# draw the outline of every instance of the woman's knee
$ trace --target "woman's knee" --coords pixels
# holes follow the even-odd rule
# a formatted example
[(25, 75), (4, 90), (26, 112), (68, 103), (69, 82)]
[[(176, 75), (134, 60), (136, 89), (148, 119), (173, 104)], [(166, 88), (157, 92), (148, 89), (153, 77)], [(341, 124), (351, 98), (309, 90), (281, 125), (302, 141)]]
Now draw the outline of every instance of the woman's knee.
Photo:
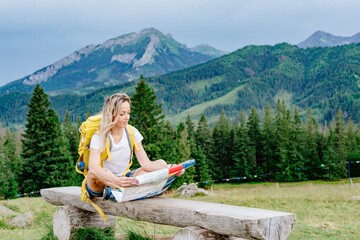
[(96, 176), (93, 170), (91, 169), (89, 169), (86, 176), (87, 176), (87, 180), (95, 180), (96, 178)]
[(87, 174), (87, 183), (90, 187), (95, 188), (98, 190), (98, 189), (102, 189), (104, 186), (104, 184), (102, 180), (97, 178), (93, 170), (89, 169), (88, 173)]
[(167, 168), (168, 164), (162, 159), (157, 160), (155, 162), (162, 168)]

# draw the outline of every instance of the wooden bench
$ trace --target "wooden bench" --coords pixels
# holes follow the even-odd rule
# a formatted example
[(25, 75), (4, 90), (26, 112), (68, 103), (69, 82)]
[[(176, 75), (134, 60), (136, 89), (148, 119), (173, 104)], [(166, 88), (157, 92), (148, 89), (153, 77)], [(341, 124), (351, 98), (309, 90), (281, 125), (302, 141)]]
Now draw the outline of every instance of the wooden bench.
[(78, 228), (83, 227), (96, 227), (103, 228), (108, 227), (115, 228), (115, 216), (126, 217), (132, 219), (146, 221), (161, 224), (176, 226), (184, 228), (175, 233), (174, 239), (258, 239), (287, 239), (295, 222), (295, 218), (294, 214), (283, 212), (252, 208), (213, 203), (195, 201), (171, 198), (159, 197), (136, 201), (117, 203), (110, 201), (94, 200), (109, 217), (108, 221), (105, 223), (91, 205), (80, 200), (80, 187), (61, 187), (59, 188), (50, 188), (41, 190), (41, 196), (49, 203), (59, 206), (54, 215), (53, 223), (54, 235), (60, 240), (68, 240), (73, 232)]

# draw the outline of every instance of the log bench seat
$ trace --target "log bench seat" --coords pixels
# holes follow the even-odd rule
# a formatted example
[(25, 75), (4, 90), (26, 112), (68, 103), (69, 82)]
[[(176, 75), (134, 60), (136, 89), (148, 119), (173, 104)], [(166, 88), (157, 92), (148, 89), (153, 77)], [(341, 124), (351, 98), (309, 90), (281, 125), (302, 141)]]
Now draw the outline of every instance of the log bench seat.
[(103, 228), (108, 227), (115, 228), (115, 216), (126, 217), (132, 219), (161, 224), (184, 227), (176, 232), (173, 239), (181, 240), (186, 239), (272, 239), (280, 240), (287, 239), (295, 222), (295, 215), (290, 213), (268, 210), (230, 205), (171, 198), (161, 197), (157, 197), (141, 200), (118, 203), (110, 201), (104, 201), (100, 199), (93, 201), (108, 215), (109, 220), (105, 222), (90, 204), (80, 200), (80, 187), (61, 187), (53, 188), (41, 189), (40, 194), (48, 203), (59, 206), (54, 214), (53, 225), (54, 235), (60, 240), (68, 240), (73, 232), (78, 228), (83, 227), (94, 227)]

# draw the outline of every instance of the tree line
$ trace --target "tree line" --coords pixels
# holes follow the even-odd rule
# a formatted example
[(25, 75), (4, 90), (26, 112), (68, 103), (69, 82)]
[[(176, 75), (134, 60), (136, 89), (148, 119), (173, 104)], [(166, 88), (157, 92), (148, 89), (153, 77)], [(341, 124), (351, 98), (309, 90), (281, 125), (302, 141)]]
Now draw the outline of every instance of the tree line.
[[(349, 119), (345, 123), (342, 111), (338, 111), (335, 120), (325, 125), (319, 124), (313, 116), (311, 110), (307, 110), (306, 119), (302, 120), (297, 108), (289, 109), (284, 102), (279, 100), (274, 110), (269, 104), (261, 115), (253, 108), (248, 115), (240, 111), (236, 120), (229, 120), (224, 110), (211, 128), (204, 112), (196, 123), (189, 117), (174, 128), (165, 118), (161, 105), (157, 103), (155, 92), (142, 77), (137, 84), (134, 93), (131, 97), (132, 105), (130, 123), (141, 131), (144, 137), (143, 144), (150, 159), (163, 159), (170, 163), (179, 163), (189, 159), (196, 159), (196, 166), (187, 170), (183, 176), (177, 179), (173, 186), (177, 187), (184, 183), (195, 182), (201, 186), (209, 186), (217, 181), (233, 181), (237, 182), (258, 181), (301, 181), (321, 179), (338, 179), (343, 177), (360, 175), (360, 128)], [(47, 95), (40, 86), (36, 86), (28, 106), (27, 122), (23, 131), (0, 128), (0, 197), (5, 198), (13, 198), (25, 194), (37, 194), (41, 188), (75, 185), (80, 185), (82, 178), (75, 171), (75, 164), (78, 156), (77, 151), (79, 137), (78, 127), (87, 116), (71, 116), (66, 112), (63, 123), (52, 108)], [(133, 167), (138, 167), (136, 159)], [(70, 121), (76, 117), (76, 122)]]

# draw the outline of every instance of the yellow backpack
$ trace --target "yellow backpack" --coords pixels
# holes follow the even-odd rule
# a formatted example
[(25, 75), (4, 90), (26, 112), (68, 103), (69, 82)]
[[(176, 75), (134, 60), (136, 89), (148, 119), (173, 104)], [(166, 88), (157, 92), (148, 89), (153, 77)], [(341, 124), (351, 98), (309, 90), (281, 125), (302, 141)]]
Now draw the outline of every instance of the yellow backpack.
[[(84, 121), (81, 125), (79, 129), (80, 135), (80, 140), (78, 149), (79, 157), (76, 164), (76, 171), (81, 174), (85, 177), (82, 183), (81, 190), (81, 200), (89, 203), (93, 205), (96, 210), (97, 210), (104, 220), (107, 220), (107, 218), (103, 211), (91, 200), (87, 192), (86, 187), (86, 176), (88, 171), (88, 167), (90, 150), (89, 148), (91, 139), (94, 133), (98, 133), (100, 128), (101, 120), (101, 115), (90, 116), (86, 121)], [(125, 174), (129, 171), (132, 164), (133, 151), (138, 149), (137, 143), (136, 143), (132, 127), (128, 124), (125, 129), (126, 134), (128, 139), (131, 153), (129, 165), (124, 173)], [(111, 160), (111, 153), (110, 155), (111, 147), (110, 141), (111, 140), (107, 139), (104, 151), (100, 155), (100, 163), (101, 167), (104, 167), (104, 160)]]

